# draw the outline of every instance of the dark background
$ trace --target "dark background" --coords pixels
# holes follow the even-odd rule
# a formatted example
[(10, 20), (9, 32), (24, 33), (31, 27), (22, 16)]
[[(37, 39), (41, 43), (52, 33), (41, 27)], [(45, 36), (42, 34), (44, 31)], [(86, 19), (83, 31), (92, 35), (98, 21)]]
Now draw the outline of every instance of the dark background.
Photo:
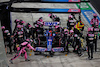
[(97, 11), (100, 15), (100, 0), (90, 0), (90, 2)]
[(11, 32), (11, 26), (10, 15), (10, 11), (9, 11), (6, 9), (7, 5), (0, 5), (0, 17), (1, 25), (7, 27), (5, 28)]

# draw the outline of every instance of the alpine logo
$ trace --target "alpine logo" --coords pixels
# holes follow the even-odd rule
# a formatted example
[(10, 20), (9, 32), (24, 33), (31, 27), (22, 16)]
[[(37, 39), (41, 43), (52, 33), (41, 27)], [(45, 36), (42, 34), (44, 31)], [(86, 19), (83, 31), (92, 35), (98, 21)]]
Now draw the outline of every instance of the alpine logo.
[(54, 26), (58, 25), (58, 22), (44, 22), (44, 25), (47, 26)]
[(70, 11), (74, 12), (78, 12), (78, 10), (77, 9), (73, 9)]
[(48, 41), (52, 41), (52, 39), (48, 39)]
[(79, 1), (77, 0), (71, 0), (74, 1)]

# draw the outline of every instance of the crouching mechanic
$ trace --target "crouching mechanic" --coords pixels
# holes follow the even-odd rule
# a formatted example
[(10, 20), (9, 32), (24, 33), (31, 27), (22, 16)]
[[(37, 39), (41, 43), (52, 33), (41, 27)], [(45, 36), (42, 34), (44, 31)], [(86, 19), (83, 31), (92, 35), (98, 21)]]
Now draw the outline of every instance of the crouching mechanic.
[(31, 45), (32, 40), (30, 39), (26, 39), (26, 41), (22, 43), (21, 44), (21, 45), (18, 52), (14, 57), (9, 60), (13, 65), (13, 60), (20, 56), (20, 55), (24, 53), (25, 61), (29, 61), (31, 60), (27, 59), (27, 53), (25, 49), (27, 48), (33, 50), (35, 50)]
[[(93, 57), (93, 49), (94, 45), (93, 47), (94, 42), (94, 38), (93, 27), (89, 27), (88, 29), (88, 33), (86, 38), (87, 44), (87, 46), (88, 50), (87, 48), (88, 54), (88, 58), (90, 61)], [(90, 51), (91, 51), (91, 52), (90, 53)]]
[(67, 53), (71, 52), (69, 50), (69, 45), (72, 45), (73, 48), (74, 38), (74, 31), (72, 30), (70, 30), (67, 35), (67, 47), (66, 45)]

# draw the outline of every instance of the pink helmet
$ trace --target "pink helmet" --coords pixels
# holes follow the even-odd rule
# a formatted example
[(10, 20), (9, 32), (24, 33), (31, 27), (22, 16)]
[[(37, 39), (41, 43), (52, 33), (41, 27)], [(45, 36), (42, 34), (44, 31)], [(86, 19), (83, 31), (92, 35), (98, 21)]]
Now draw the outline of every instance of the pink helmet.
[(21, 44), (21, 45), (25, 45), (29, 42), (24, 42), (22, 43)]
[(9, 33), (9, 30), (5, 30), (4, 33)]
[(43, 22), (43, 20), (41, 19), (38, 20), (41, 22)]
[(50, 17), (52, 14), (47, 15)]
[(28, 23), (27, 22), (26, 26), (31, 27), (33, 27)]
[(32, 42), (34, 40), (30, 39), (26, 39), (26, 41), (28, 41)]
[(89, 27), (88, 30), (89, 31), (93, 31), (93, 27)]
[(26, 39), (26, 41), (31, 41), (28, 39)]
[(68, 18), (73, 18), (73, 16), (71, 15), (69, 15)]
[(37, 27), (39, 27), (39, 25), (34, 25)]
[(93, 16), (97, 16), (98, 15), (94, 13)]
[(25, 21), (21, 20), (20, 19), (20, 23), (25, 23)]
[(79, 35), (75, 34), (74, 37), (77, 37)]
[(21, 25), (17, 25), (17, 28), (21, 28), (23, 26)]
[(15, 22), (16, 23), (20, 21), (21, 20), (16, 19)]
[(58, 25), (54, 27), (56, 28), (56, 29), (60, 26)]
[(64, 29), (64, 32), (68, 31), (68, 29)]
[(27, 26), (31, 27), (33, 26), (29, 25)]
[(5, 26), (2, 26), (1, 29), (5, 29)]
[(35, 28), (36, 27), (39, 25), (35, 24)]
[(23, 23), (25, 23), (25, 21), (20, 22)]
[(64, 34), (69, 34), (67, 32)]
[(70, 30), (70, 33), (74, 33), (74, 31), (72, 30)]

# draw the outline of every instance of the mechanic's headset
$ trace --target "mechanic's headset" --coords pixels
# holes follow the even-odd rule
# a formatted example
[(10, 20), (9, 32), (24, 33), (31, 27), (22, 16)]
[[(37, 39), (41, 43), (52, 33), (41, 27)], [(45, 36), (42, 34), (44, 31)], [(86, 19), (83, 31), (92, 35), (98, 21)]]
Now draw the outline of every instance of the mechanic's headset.
[(42, 17), (38, 18), (40, 19), (44, 18)]

